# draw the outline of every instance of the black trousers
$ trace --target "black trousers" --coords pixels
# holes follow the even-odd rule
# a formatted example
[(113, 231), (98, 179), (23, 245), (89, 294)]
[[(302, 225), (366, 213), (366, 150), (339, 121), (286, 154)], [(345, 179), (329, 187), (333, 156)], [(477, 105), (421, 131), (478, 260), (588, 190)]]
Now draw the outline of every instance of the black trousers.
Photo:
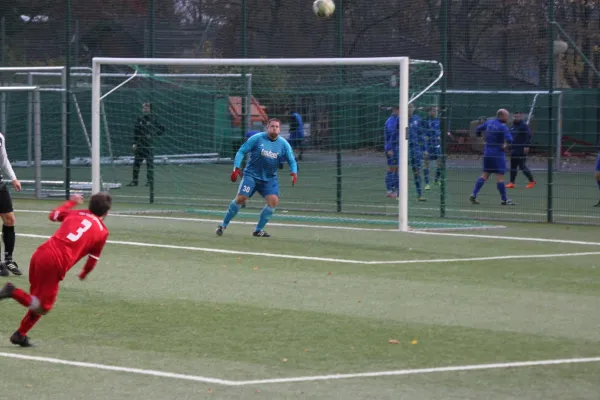
[(511, 156), (510, 161), (510, 182), (514, 184), (518, 170), (520, 169), (528, 179), (531, 183), (534, 180), (530, 170), (529, 169), (526, 164), (526, 155), (517, 155), (515, 156)]
[(133, 181), (137, 183), (142, 162), (145, 160), (147, 168), (147, 181), (152, 183), (153, 179), (154, 161), (153, 148), (140, 148), (135, 151), (134, 155), (133, 174)]

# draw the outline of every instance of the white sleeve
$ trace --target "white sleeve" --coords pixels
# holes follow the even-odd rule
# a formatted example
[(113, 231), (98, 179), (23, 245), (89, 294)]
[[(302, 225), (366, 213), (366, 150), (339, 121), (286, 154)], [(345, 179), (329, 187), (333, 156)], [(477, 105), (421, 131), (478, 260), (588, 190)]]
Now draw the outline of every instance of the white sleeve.
[(0, 167), (2, 171), (7, 175), (10, 181), (16, 180), (17, 179), (8, 158), (5, 145), (5, 140), (4, 136), (0, 132)]

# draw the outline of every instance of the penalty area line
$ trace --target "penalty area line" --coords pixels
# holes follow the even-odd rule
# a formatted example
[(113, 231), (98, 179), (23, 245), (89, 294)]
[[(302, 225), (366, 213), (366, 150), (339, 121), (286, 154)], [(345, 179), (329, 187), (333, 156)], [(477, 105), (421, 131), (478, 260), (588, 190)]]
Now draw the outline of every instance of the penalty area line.
[(289, 383), (297, 383), (334, 380), (364, 378), (398, 376), (471, 371), (519, 368), (590, 363), (600, 362), (600, 357), (580, 358), (545, 360), (470, 365), (412, 369), (407, 369), (373, 372), (308, 376), (251, 380), (230, 380), (152, 370), (116, 366), (94, 363), (73, 361), (47, 357), (34, 356), (12, 353), (0, 352), (0, 357), (48, 363), (68, 366), (134, 374), (157, 377), (214, 384), (225, 386), (244, 386)]
[[(234, 250), (173, 245), (158, 244), (124, 241), (108, 240), (107, 243), (126, 246), (158, 248), (216, 253), (234, 255), (254, 256), (270, 258), (277, 258), (309, 261), (328, 262), (344, 264), (375, 265), (427, 264), (430, 263), (450, 263), (480, 261), (520, 259), (540, 259), (562, 257), (593, 256), (600, 255), (600, 252), (588, 252), (545, 254), (534, 254), (512, 255), (481, 257), (457, 258), (431, 259), (393, 260), (372, 261), (366, 260), (359, 260), (292, 255)], [(36, 238), (47, 239), (48, 236), (33, 234), (20, 233), (16, 236), (31, 238)]]

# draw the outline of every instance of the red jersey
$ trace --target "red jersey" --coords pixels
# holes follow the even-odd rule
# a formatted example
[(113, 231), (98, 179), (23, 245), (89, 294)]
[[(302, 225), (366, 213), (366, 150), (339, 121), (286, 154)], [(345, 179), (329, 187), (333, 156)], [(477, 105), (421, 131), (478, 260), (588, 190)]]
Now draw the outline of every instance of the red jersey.
[[(50, 239), (40, 246), (53, 253), (61, 268), (61, 280), (65, 276), (68, 271), (80, 260), (86, 255), (95, 260), (98, 260), (108, 237), (109, 232), (101, 219), (87, 210), (70, 210), (77, 204), (72, 201), (68, 201), (52, 211), (49, 216), (50, 220), (63, 222), (59, 228)], [(93, 262), (90, 269), (87, 273), (92, 269), (96, 262)]]

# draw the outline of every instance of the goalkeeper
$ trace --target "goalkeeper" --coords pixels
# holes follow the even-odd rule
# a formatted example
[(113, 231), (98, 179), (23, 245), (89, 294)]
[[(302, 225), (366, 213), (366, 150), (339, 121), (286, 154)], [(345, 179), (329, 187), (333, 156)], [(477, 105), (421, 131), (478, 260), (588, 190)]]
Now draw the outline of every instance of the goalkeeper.
[[(231, 181), (236, 182), (238, 177), (242, 177), (236, 197), (230, 204), (223, 221), (217, 228), (216, 234), (221, 237), (224, 231), (246, 201), (257, 191), (264, 197), (266, 204), (260, 214), (259, 221), (253, 233), (254, 237), (271, 237), (264, 228), (272, 216), (279, 201), (279, 189), (277, 173), (279, 164), (286, 159), (289, 164), (292, 178), (292, 187), (297, 181), (297, 166), (291, 146), (284, 138), (279, 136), (281, 122), (277, 119), (270, 119), (267, 125), (267, 132), (262, 132), (251, 137), (242, 145), (235, 156), (234, 169), (231, 175)], [(247, 153), (251, 153), (242, 175), (240, 167)]]

